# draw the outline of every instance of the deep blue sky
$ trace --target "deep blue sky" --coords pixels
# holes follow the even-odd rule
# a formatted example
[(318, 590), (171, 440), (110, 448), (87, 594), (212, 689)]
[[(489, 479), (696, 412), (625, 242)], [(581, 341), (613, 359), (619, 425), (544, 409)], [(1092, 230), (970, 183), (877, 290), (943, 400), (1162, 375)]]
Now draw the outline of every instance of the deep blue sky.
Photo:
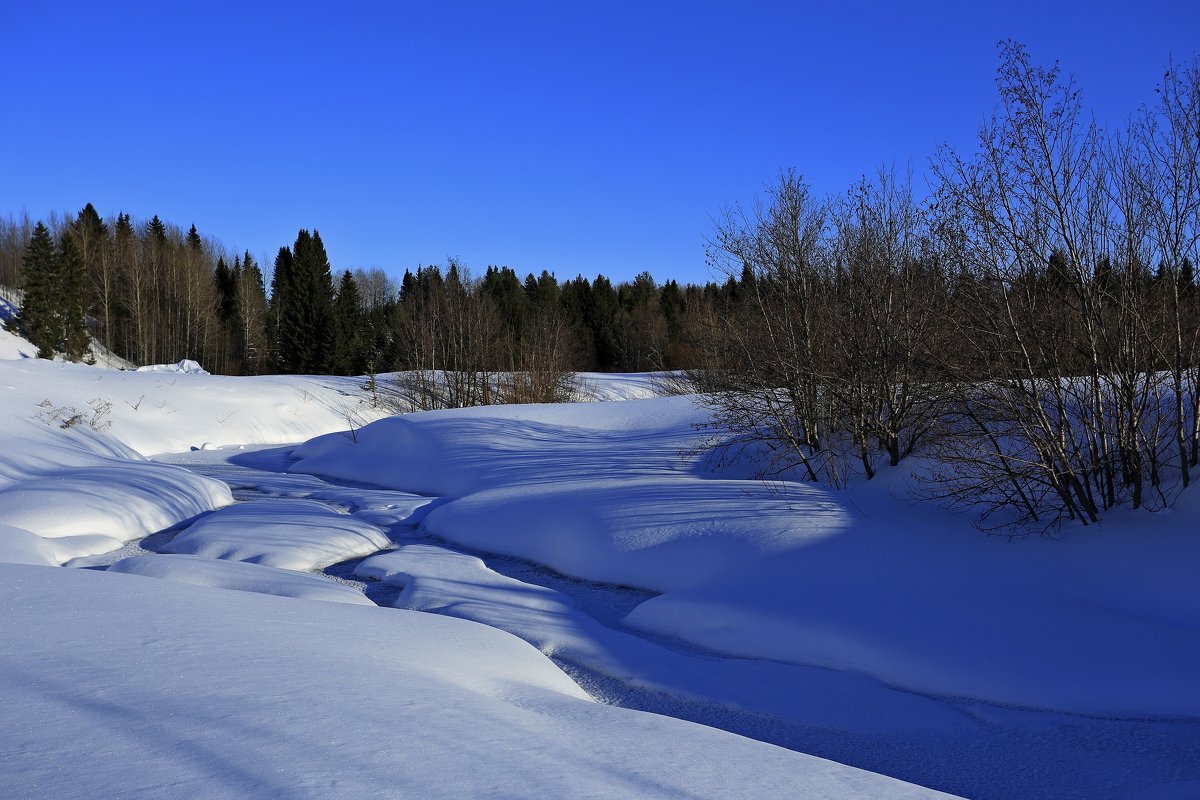
[(90, 200), (105, 217), (120, 210), (197, 227), (233, 246), (263, 256), (292, 241), (299, 227), (319, 228), (335, 268), (378, 266), (393, 272), (458, 256), (477, 273), (489, 264), (626, 279), (646, 268), (660, 279), (706, 280), (702, 245), (714, 215), (731, 202), (750, 201), (783, 167), (795, 166), (820, 193), (841, 192), (852, 180), (884, 163), (911, 164), (919, 177), (939, 142), (969, 147), (979, 122), (995, 104), (996, 41), (1009, 37), (1025, 42), (1038, 63), (1063, 62), (1102, 121), (1118, 123), (1152, 94), (1169, 54), (1184, 59), (1200, 50), (1200, 2), (1110, 2), (902, 3), (501, 2), (141, 3), (0, 1), (0, 66), (6, 79), (0, 119), (0, 213), (75, 211)]

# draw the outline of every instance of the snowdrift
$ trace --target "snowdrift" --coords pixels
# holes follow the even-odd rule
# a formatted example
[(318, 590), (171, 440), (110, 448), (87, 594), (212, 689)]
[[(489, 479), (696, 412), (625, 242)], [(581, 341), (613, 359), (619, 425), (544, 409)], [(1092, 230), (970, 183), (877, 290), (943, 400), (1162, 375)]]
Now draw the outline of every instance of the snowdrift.
[[(8, 553), (13, 560), (55, 563), (116, 549), (125, 543), (233, 502), (227, 485), (176, 467), (149, 462), (119, 442), (89, 429), (63, 430), (9, 415), (0, 424), (6, 451), (0, 463), (0, 553)], [(42, 542), (27, 538), (35, 534)]]
[(319, 576), (240, 561), (220, 560), (188, 555), (159, 555), (128, 557), (109, 567), (107, 571), (138, 575), (194, 585), (304, 599), (339, 602), (361, 605), (374, 605), (363, 594), (352, 587), (330, 581)]
[(544, 656), (517, 638), (481, 625), (428, 614), (224, 591), (110, 573), (0, 564), (0, 602), (10, 621), (0, 628), (0, 651), (10, 654), (0, 675), (0, 696), (5, 697), (4, 755), (0, 757), (5, 793), (13, 796), (266, 797), (559, 797), (928, 798), (946, 796), (878, 775), (678, 720), (594, 703)]
[(1014, 541), (980, 535), (964, 520), (935, 507), (909, 504), (900, 494), (900, 469), (844, 492), (794, 482), (763, 483), (721, 475), (687, 452), (699, 441), (694, 425), (705, 420), (704, 410), (687, 397), (593, 405), (497, 407), (426, 413), (376, 422), (358, 432), (356, 443), (330, 435), (297, 447), (293, 470), (454, 498), (431, 511), (423, 523), (429, 533), (485, 551), (526, 558), (572, 576), (664, 592), (633, 610), (625, 624), (721, 653), (854, 671), (913, 691), (1024, 707), (1106, 715), (1181, 716), (1200, 714), (1200, 637), (1200, 594), (1194, 591), (1193, 565), (1200, 560), (1199, 511), (1189, 496), (1169, 514), (1116, 516), (1100, 530), (1071, 532), (1063, 540), (1033, 539)]

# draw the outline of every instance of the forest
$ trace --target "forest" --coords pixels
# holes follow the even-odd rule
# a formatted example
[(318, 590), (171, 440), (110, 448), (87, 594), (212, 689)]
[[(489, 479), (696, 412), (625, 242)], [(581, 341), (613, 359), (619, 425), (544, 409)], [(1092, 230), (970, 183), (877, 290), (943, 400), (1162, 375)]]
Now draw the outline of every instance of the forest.
[[(155, 218), (141, 222), (122, 212), (104, 219), (90, 203), (75, 215), (57, 215), (35, 222), (27, 216), (0, 218), (0, 286), (28, 292), (24, 325), (46, 356), (61, 352), (76, 361), (84, 356), (79, 344), (68, 345), (66, 327), (88, 330), (103, 347), (136, 364), (197, 360), (214, 373), (240, 375), (271, 373), (350, 374), (427, 369), (488, 372), (553, 370), (636, 371), (688, 368), (698, 363), (691, 349), (702, 313), (737, 294), (737, 280), (703, 286), (657, 283), (647, 271), (619, 285), (602, 275), (560, 281), (550, 270), (521, 277), (513, 268), (490, 266), (479, 276), (453, 258), (443, 265), (417, 266), (396, 280), (379, 268), (332, 270), (319, 230), (300, 230), (294, 243), (282, 247), (266, 270), (247, 252), (235, 253), (218, 239)], [(30, 318), (58, 317), (43, 333), (32, 331)]]

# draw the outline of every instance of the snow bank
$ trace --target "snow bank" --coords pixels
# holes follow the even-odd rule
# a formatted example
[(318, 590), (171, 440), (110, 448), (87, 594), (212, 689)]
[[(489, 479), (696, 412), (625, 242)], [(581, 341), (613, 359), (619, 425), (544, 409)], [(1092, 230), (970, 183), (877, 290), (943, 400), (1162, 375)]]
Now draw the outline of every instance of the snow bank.
[(36, 357), (37, 348), (22, 337), (8, 330), (5, 324), (16, 317), (20, 311), (16, 302), (19, 296), (17, 292), (0, 287), (0, 360), (31, 358)]
[[(63, 430), (28, 421), (10, 418), (1, 423), (6, 451), (0, 461), (0, 521), (10, 528), (18, 528), (51, 541), (33, 548), (57, 563), (118, 548), (123, 544), (233, 501), (226, 485), (173, 466), (151, 463), (109, 437), (90, 430)], [(15, 560), (38, 558), (29, 551), (30, 543), (15, 546), (16, 536), (7, 532), (4, 536)]]
[(911, 798), (944, 796), (912, 785), (679, 720), (594, 703), (534, 648), (500, 631), (446, 617), (332, 603), (306, 603), (265, 595), (227, 592), (108, 573), (0, 565), (0, 604), (13, 620), (0, 627), (0, 650), (7, 654), (0, 679), (6, 717), (0, 735), (5, 791), (14, 796), (364, 797), (380, 795), (432, 798), (493, 797), (712, 797)]
[[(375, 405), (362, 377), (322, 376), (266, 376), (244, 377), (214, 376), (179, 366), (192, 362), (127, 371), (36, 359), (4, 360), (0, 351), (0, 411), (15, 418), (38, 419), (50, 409), (69, 409), (82, 414), (82, 422), (105, 431), (143, 455), (185, 451), (203, 446), (292, 443), (335, 432), (350, 439), (349, 431), (392, 414), (385, 404)], [(639, 395), (638, 382), (622, 388), (622, 376), (599, 380), (606, 400)], [(381, 386), (394, 382), (396, 375), (379, 375)]]
[(352, 558), (368, 555), (392, 545), (386, 535), (377, 527), (344, 514), (338, 514), (320, 502), (307, 500), (276, 500), (243, 503), (199, 520), (178, 535), (162, 549), (166, 552), (197, 555), (210, 559), (228, 559), (293, 570), (312, 570)]
[(127, 558), (107, 568), (111, 572), (138, 575), (194, 585), (304, 599), (338, 602), (362, 605), (374, 605), (361, 592), (352, 587), (319, 576), (237, 561), (214, 560), (186, 555), (152, 555)]
[(680, 475), (691, 470), (680, 452), (696, 443), (692, 425), (700, 413), (690, 397), (613, 403), (496, 406), (428, 412), (380, 420), (358, 431), (354, 441), (338, 434), (319, 437), (297, 447), (293, 453), (299, 460), (290, 470), (432, 495), (457, 497), (501, 486), (536, 485), (587, 479), (631, 480), (650, 475)]
[(663, 396), (664, 385), (669, 385), (676, 376), (672, 373), (659, 372), (637, 373), (607, 373), (579, 372), (573, 376), (571, 395), (574, 402), (619, 401), (635, 399), (648, 399)]
[(343, 431), (386, 415), (386, 410), (372, 407), (359, 379), (333, 376), (282, 376), (230, 377), (178, 372), (146, 372), (109, 370), (85, 365), (29, 359), (0, 362), (0, 410), (14, 418), (39, 419), (52, 409), (70, 409), (82, 415), (81, 423), (109, 434), (143, 455), (190, 450), (207, 442), (216, 445), (295, 442), (333, 431)]
[(424, 522), (429, 532), (482, 550), (529, 558), (563, 573), (590, 580), (667, 591), (709, 580), (720, 580), (735, 565), (749, 561), (755, 563), (793, 549), (806, 547), (836, 534), (849, 524), (849, 513), (816, 488), (800, 485), (787, 497), (755, 481), (703, 480), (676, 476), (541, 483), (532, 482), (475, 493), (432, 510)]
[(37, 349), (25, 339), (9, 331), (0, 324), (0, 360), (32, 359), (36, 357)]
[(0, 563), (36, 564), (41, 565), (56, 565), (60, 563), (55, 549), (48, 540), (29, 531), (0, 523)]
[(378, 422), (359, 431), (357, 443), (324, 436), (297, 448), (294, 470), (454, 498), (430, 511), (423, 526), (438, 536), (486, 551), (522, 557), (574, 576), (663, 591), (628, 615), (627, 624), (727, 654), (853, 671), (914, 691), (1034, 708), (1129, 716), (1200, 715), (1200, 638), (1200, 594), (1194, 591), (1193, 565), (1200, 560), (1200, 542), (1194, 535), (1200, 512), (1185, 499), (1169, 514), (1130, 516), (1143, 529), (1131, 534), (1117, 516), (1102, 531), (1074, 532), (1061, 541), (1035, 538), (1013, 542), (979, 534), (963, 519), (928, 505), (912, 506), (893, 492), (900, 470), (847, 491), (783, 482), (770, 486), (718, 476), (685, 453), (700, 440), (693, 426), (706, 418), (689, 397), (610, 404), (504, 407), (435, 412)]
[(185, 359), (173, 364), (160, 364), (137, 367), (134, 371), (141, 372), (166, 373), (197, 375), (211, 375), (196, 360)]

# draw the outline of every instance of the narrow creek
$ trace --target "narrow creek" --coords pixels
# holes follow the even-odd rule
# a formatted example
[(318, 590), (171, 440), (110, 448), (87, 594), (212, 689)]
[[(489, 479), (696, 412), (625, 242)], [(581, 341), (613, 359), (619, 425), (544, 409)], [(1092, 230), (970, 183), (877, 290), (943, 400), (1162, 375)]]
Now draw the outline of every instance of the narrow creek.
[[(1197, 774), (1197, 752), (1183, 743), (1200, 741), (1200, 722), (1189, 720), (1115, 720), (996, 706), (974, 701), (919, 695), (856, 674), (799, 665), (732, 658), (626, 627), (621, 621), (635, 606), (656, 595), (641, 589), (585, 582), (518, 558), (476, 551), (427, 534), (420, 524), (436, 500), (399, 522), (380, 511), (411, 495), (287, 473), (290, 448), (271, 448), (232, 455), (228, 451), (184, 453), (156, 458), (228, 483), (237, 502), (294, 499), (316, 500), (341, 514), (354, 514), (383, 527), (396, 548), (418, 545), (481, 561), (491, 571), (530, 588), (558, 593), (573, 612), (567, 621), (595, 647), (549, 648), (535, 623), (498, 625), (540, 648), (598, 701), (680, 718), (967, 797), (1096, 798), (1096, 776), (1105, 775), (1106, 796), (1139, 797), (1145, 784), (1177, 781), (1185, 797), (1200, 790), (1188, 777)], [(335, 563), (317, 574), (356, 587), (378, 606), (403, 608), (404, 583), (367, 580), (354, 573), (367, 556)], [(102, 569), (126, 557), (157, 553), (189, 524), (184, 523), (102, 556), (78, 559), (69, 566)]]

